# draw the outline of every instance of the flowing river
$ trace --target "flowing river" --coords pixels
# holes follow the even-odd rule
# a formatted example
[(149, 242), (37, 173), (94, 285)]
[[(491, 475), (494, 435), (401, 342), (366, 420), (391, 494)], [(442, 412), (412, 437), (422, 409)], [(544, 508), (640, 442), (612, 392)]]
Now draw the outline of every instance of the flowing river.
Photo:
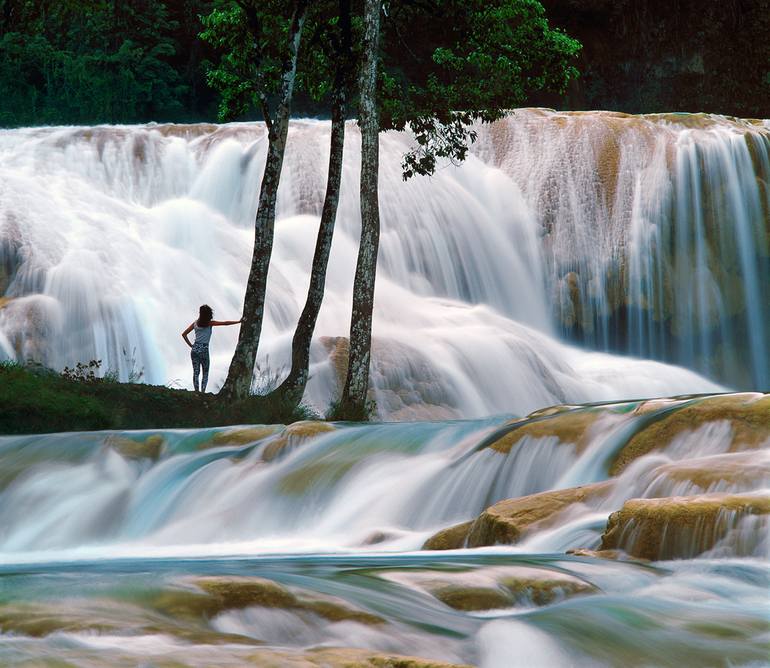
[[(685, 113), (635, 116), (606, 112), (564, 113), (531, 108), (479, 130), (479, 139), (463, 166), (442, 165), (434, 176), (402, 182), (399, 162), (411, 139), (403, 133), (381, 135), (382, 238), (376, 291), (372, 386), (381, 423), (359, 426), (327, 423), (114, 433), (100, 432), (0, 437), (0, 666), (304, 667), (349, 666), (424, 668), (458, 664), (505, 668), (598, 667), (751, 668), (770, 665), (770, 396), (761, 393), (770, 387), (770, 123)], [(265, 155), (264, 128), (258, 124), (30, 128), (0, 131), (0, 360), (35, 360), (56, 369), (95, 359), (122, 378), (190, 388), (189, 358), (179, 335), (206, 301), (223, 320), (239, 316), (250, 259), (256, 191)], [(263, 390), (286, 368), (293, 327), (303, 303), (325, 184), (329, 123), (293, 121), (283, 177), (256, 386)], [(339, 391), (357, 246), (358, 134), (351, 122), (338, 222), (305, 401), (321, 413)], [(221, 383), (236, 337), (231, 327), (213, 337), (211, 390)]]
[[(296, 426), (0, 437), (0, 661), (3, 665), (92, 666), (392, 665), (365, 662), (378, 653), (418, 656), (432, 661), (485, 666), (766, 666), (770, 647), (768, 507), (746, 513), (729, 510), (729, 498), (766, 504), (770, 480), (770, 397), (759, 393), (578, 407), (520, 422), (501, 417), (480, 420), (351, 426), (314, 423)], [(437, 551), (420, 548), (437, 531), (473, 518), (500, 500), (584, 485), (597, 493), (560, 508), (555, 517), (522, 533), (516, 544)], [(722, 507), (719, 521), (681, 525), (673, 515), (653, 560), (599, 558), (584, 550), (598, 549), (610, 514), (630, 499), (665, 500), (688, 498), (705, 507), (715, 498)], [(616, 547), (634, 553), (641, 544), (630, 527)], [(655, 448), (646, 453), (633, 443), (650, 433)], [(513, 432), (523, 434), (507, 452), (502, 446)], [(686, 414), (689, 428), (675, 427)]]

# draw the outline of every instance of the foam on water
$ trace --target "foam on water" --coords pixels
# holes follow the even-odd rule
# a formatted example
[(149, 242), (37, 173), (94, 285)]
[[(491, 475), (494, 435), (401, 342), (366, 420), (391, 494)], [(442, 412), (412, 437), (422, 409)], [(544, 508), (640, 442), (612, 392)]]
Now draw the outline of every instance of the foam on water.
[[(766, 170), (766, 128), (716, 117), (675, 122), (668, 118), (519, 111), (514, 117), (480, 130), (480, 143), (462, 167), (443, 166), (434, 177), (401, 181), (399, 159), (411, 141), (406, 134), (382, 135), (381, 199), (383, 225), (375, 311), (373, 380), (379, 413), (388, 419), (471, 417), (509, 411), (522, 414), (546, 404), (713, 391), (719, 386), (686, 369), (567, 347), (558, 335), (576, 335), (588, 345), (670, 360), (732, 383), (761, 387), (768, 375), (762, 342), (767, 327), (764, 206), (757, 182)], [(266, 146), (261, 125), (46, 128), (0, 132), (0, 256), (11, 272), (0, 314), (0, 356), (37, 359), (58, 368), (95, 358), (124, 377), (143, 368), (146, 381), (190, 387), (189, 359), (178, 334), (195, 316), (197, 304), (210, 301), (222, 318), (239, 316), (249, 264), (256, 193)], [(285, 172), (279, 195), (277, 230), (260, 358), (260, 368), (285, 369), (294, 325), (304, 299), (324, 189), (328, 123), (298, 120), (292, 124)], [(357, 130), (351, 123), (336, 235), (313, 354), (308, 401), (322, 410), (338, 390), (338, 368), (328, 360), (340, 336), (347, 336), (358, 230), (357, 174), (359, 157)], [(212, 341), (212, 389), (223, 380), (237, 332), (223, 327)], [(717, 266), (736, 268), (732, 275), (717, 275)], [(697, 293), (677, 289), (693, 280)], [(697, 181), (691, 164), (704, 165)], [(621, 317), (618, 304), (627, 303), (627, 317)]]

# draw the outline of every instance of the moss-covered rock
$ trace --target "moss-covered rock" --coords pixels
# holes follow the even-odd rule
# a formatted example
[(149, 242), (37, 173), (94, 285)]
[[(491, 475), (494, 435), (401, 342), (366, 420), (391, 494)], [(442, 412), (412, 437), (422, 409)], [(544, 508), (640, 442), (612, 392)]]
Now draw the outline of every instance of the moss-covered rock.
[(506, 592), (498, 588), (455, 585), (448, 584), (434, 589), (431, 593), (438, 599), (451, 608), (462, 611), (480, 611), (510, 607), (513, 603), (513, 598)]
[(579, 453), (587, 446), (590, 440), (590, 431), (601, 412), (589, 408), (573, 409), (558, 407), (551, 407), (525, 419), (516, 421), (496, 440), (488, 445), (494, 450), (506, 454), (525, 437), (536, 439), (551, 437), (557, 438), (562, 444), (573, 444)]
[(280, 456), (288, 449), (319, 436), (336, 430), (335, 426), (327, 422), (317, 421), (301, 421), (289, 425), (284, 428), (278, 437), (268, 443), (262, 452), (262, 460), (268, 462), (272, 461)]
[(164, 437), (159, 434), (153, 434), (148, 436), (141, 440), (132, 439), (121, 435), (114, 434), (109, 436), (105, 440), (105, 445), (119, 453), (124, 458), (133, 460), (148, 459), (155, 461), (160, 457), (165, 441)]
[[(770, 497), (752, 494), (709, 494), (694, 496), (627, 500), (620, 510), (611, 514), (599, 550), (621, 549), (633, 556), (652, 560), (686, 558), (694, 557), (712, 548), (734, 528), (741, 519), (749, 515), (770, 515)], [(739, 540), (734, 547), (734, 553), (739, 554), (743, 551)]]
[(280, 425), (258, 425), (249, 427), (241, 427), (218, 432), (213, 435), (211, 439), (203, 442), (199, 444), (198, 449), (206, 449), (214, 447), (247, 445), (261, 440), (279, 432), (283, 427)]
[(620, 451), (610, 467), (610, 474), (614, 476), (620, 473), (634, 460), (655, 450), (665, 448), (678, 436), (708, 423), (720, 421), (729, 421), (734, 431), (730, 451), (751, 449), (770, 439), (770, 396), (754, 393), (743, 393), (708, 397), (683, 403), (682, 407), (668, 413), (634, 435)]
[(770, 486), (770, 453), (766, 451), (750, 451), (724, 454), (673, 462), (659, 466), (653, 472), (655, 479), (646, 491), (645, 496), (665, 496), (698, 493), (724, 491), (749, 491)]
[(163, 634), (198, 644), (220, 644), (236, 642), (248, 645), (258, 645), (258, 641), (242, 636), (212, 630), (201, 620), (180, 619), (166, 616), (124, 601), (118, 607), (113, 600), (105, 600), (84, 598), (78, 599), (18, 603), (12, 602), (0, 604), (0, 629), (3, 633), (40, 638), (56, 633), (110, 634), (129, 637), (133, 636)]
[(385, 622), (382, 618), (367, 612), (351, 608), (343, 602), (330, 597), (323, 597), (315, 593), (302, 591), (294, 592), (271, 580), (257, 577), (233, 577), (198, 577), (186, 583), (189, 586), (172, 589), (165, 589), (154, 596), (149, 603), (153, 608), (173, 617), (185, 619), (205, 617), (211, 618), (226, 611), (255, 607), (274, 608), (313, 613), (331, 622), (352, 621), (367, 625), (377, 625)]
[(444, 550), (459, 549), (465, 547), (468, 534), (474, 521), (467, 521), (444, 529), (431, 536), (423, 545), (422, 549), (427, 550)]
[(415, 588), (429, 594), (455, 610), (471, 612), (522, 606), (527, 607), (548, 605), (571, 596), (593, 592), (597, 589), (591, 584), (571, 575), (543, 568), (524, 566), (493, 566), (471, 570), (449, 571), (405, 571), (388, 574), (388, 578), (403, 585)]
[(523, 603), (539, 606), (548, 605), (572, 596), (594, 593), (598, 590), (592, 584), (571, 575), (541, 569), (519, 568), (517, 572), (508, 574), (501, 578), (500, 582), (514, 597), (519, 605)]
[(504, 500), (486, 509), (473, 523), (468, 534), (467, 543), (468, 547), (477, 547), (498, 544), (515, 544), (528, 532), (546, 527), (563, 511), (572, 505), (585, 502), (606, 495), (612, 487), (612, 482), (606, 481), (578, 487), (540, 493), (518, 498)]

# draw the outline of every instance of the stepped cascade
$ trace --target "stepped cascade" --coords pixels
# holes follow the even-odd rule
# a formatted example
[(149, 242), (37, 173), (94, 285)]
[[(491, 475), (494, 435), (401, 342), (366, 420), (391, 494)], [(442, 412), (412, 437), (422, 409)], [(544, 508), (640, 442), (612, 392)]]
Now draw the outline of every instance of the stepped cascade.
[(69, 666), (130, 665), (143, 661), (189, 666), (356, 665), (425, 665), (382, 656), (413, 655), (428, 661), (491, 667), (622, 666), (758, 666), (766, 664), (770, 495), (770, 395), (743, 393), (550, 408), (525, 418), (354, 425), (316, 422), (204, 429), (72, 433), (0, 437), (0, 663), (46, 665), (47, 656)]
[[(402, 182), (399, 160), (411, 142), (407, 134), (386, 133), (381, 136), (382, 237), (375, 312), (373, 386), (379, 414), (388, 419), (472, 417), (512, 411), (521, 415), (546, 404), (715, 391), (721, 386), (762, 389), (770, 380), (765, 341), (770, 332), (768, 224), (770, 205), (770, 124), (706, 115), (629, 116), (607, 112), (561, 113), (533, 108), (479, 129), (479, 139), (463, 166), (441, 165), (435, 176)], [(223, 319), (239, 315), (249, 266), (256, 194), (265, 152), (264, 130), (260, 124), (67, 127), (0, 130), (0, 357), (39, 361), (56, 369), (97, 358), (123, 378), (141, 369), (147, 382), (190, 387), (188, 351), (178, 337), (201, 303), (211, 303)], [(290, 338), (304, 297), (323, 196), (328, 148), (328, 122), (294, 121), (279, 195), (277, 228), (257, 383), (287, 367)], [(321, 411), (337, 391), (349, 322), (350, 291), (357, 247), (358, 135), (351, 122), (338, 222), (323, 308), (316, 331), (307, 400)], [(212, 390), (222, 381), (237, 334), (218, 330), (212, 346)]]

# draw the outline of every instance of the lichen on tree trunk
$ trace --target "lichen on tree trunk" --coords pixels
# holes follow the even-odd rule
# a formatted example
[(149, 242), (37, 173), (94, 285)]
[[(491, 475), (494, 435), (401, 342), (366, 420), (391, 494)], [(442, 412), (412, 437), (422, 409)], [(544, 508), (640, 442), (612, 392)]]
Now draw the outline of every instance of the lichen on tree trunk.
[(274, 393), (288, 403), (299, 404), (309, 378), (310, 346), (323, 299), (325, 282), (339, 201), (343, 161), (345, 132), (346, 88), (350, 55), (350, 0), (340, 0), (340, 20), (342, 31), (342, 45), (336, 69), (332, 97), (332, 110), (329, 164), (326, 191), (312, 265), (310, 280), (306, 301), (298, 322), (292, 342), (292, 362), (289, 374)]
[(354, 282), (350, 335), (350, 349), (348, 369), (345, 387), (335, 416), (344, 419), (365, 419), (367, 415), (366, 399), (368, 386), (371, 351), (371, 332), (377, 257), (379, 244), (380, 226), (378, 195), (379, 127), (376, 99), (381, 0), (366, 0), (364, 10), (364, 28), (363, 51), (360, 79), (360, 101), (359, 124), (361, 131), (361, 165), (360, 188), (361, 218), (361, 238)]
[(262, 324), (269, 266), (273, 243), (276, 203), (288, 132), (292, 99), (297, 67), (297, 57), (308, 4), (306, 0), (299, 0), (295, 5), (289, 32), (289, 54), (283, 68), (280, 100), (273, 119), (266, 112), (265, 121), (268, 132), (268, 148), (255, 221), (255, 235), (251, 267), (247, 282), (244, 300), (243, 317), (238, 340), (230, 365), (227, 378), (219, 394), (226, 400), (239, 400), (248, 396), (251, 387)]

